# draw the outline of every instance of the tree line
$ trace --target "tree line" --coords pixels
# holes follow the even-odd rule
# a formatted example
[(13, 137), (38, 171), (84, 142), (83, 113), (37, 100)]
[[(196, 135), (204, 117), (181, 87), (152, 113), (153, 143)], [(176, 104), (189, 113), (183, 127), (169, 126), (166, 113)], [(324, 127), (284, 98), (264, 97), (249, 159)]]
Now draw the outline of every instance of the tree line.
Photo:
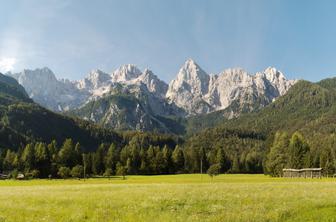
[(300, 132), (294, 132), (291, 136), (286, 132), (277, 132), (274, 137), (273, 143), (270, 148), (265, 161), (265, 172), (273, 176), (282, 176), (282, 169), (287, 168), (299, 169), (304, 168), (316, 168), (321, 167), (325, 176), (333, 175), (336, 171), (336, 134), (331, 134), (327, 136), (323, 135), (315, 135), (306, 139), (304, 137)]
[(81, 148), (80, 143), (76, 143), (71, 139), (67, 139), (59, 146), (55, 140), (48, 144), (42, 142), (30, 143), (16, 151), (9, 149), (1, 151), (0, 158), (0, 171), (10, 175), (14, 178), (20, 173), (30, 178), (65, 178), (72, 177), (79, 178), (84, 177), (84, 172), (87, 177), (93, 176), (134, 175), (140, 174), (145, 175), (206, 172), (212, 166), (218, 169), (218, 173), (233, 172), (241, 172), (241, 167), (238, 156), (233, 157), (233, 159), (229, 157), (223, 147), (218, 146), (211, 150), (199, 149), (199, 147), (184, 147), (177, 145), (174, 147), (154, 145), (145, 145), (132, 140), (127, 145), (120, 147), (113, 143), (109, 144), (105, 143), (100, 144), (95, 151), (89, 152), (84, 152)]
[(147, 175), (208, 172), (217, 173), (265, 173), (275, 176), (282, 176), (282, 168), (296, 168), (323, 167), (325, 175), (332, 175), (336, 170), (336, 135), (332, 134), (321, 141), (316, 138), (315, 145), (313, 140), (306, 140), (300, 132), (295, 132), (291, 136), (286, 132), (276, 132), (268, 152), (265, 148), (265, 143), (260, 143), (260, 140), (253, 139), (254, 135), (240, 138), (232, 136), (232, 133), (226, 133), (231, 136), (225, 138), (225, 134), (221, 134), (224, 139), (211, 144), (205, 140), (203, 144), (198, 140), (193, 141), (192, 139), (187, 142), (172, 145), (158, 142), (152, 143), (147, 141), (146, 137), (134, 137), (125, 145), (110, 143), (102, 143), (93, 151), (84, 150), (79, 142), (75, 142), (71, 139), (67, 139), (59, 146), (55, 140), (49, 143), (37, 142), (29, 143), (15, 151), (11, 149), (2, 149), (0, 153), (0, 172), (11, 175), (14, 179), (20, 172), (29, 178), (65, 178), (72, 177), (76, 178), (96, 176), (103, 176), (107, 177), (115, 175)]

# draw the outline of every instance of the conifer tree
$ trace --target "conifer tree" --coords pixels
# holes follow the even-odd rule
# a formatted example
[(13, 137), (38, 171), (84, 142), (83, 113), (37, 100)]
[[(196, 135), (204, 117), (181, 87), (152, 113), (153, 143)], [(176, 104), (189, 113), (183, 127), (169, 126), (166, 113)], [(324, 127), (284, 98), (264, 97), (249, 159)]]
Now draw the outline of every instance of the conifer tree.
[(184, 170), (184, 161), (185, 161), (183, 152), (181, 148), (177, 145), (174, 150), (172, 154), (172, 160), (174, 164), (175, 168), (175, 172), (180, 172)]
[(240, 171), (240, 166), (239, 159), (237, 154), (235, 154), (233, 160), (231, 170), (232, 173), (239, 173)]
[(218, 165), (219, 163), (220, 168), (220, 172), (225, 172), (230, 168), (229, 163), (229, 161), (226, 155), (224, 150), (220, 147), (218, 147), (217, 150), (216, 157), (216, 161), (215, 161)]
[(172, 160), (172, 154), (171, 150), (166, 146), (168, 145), (165, 145), (162, 151), (163, 157), (163, 166), (164, 164), (163, 173), (167, 174), (170, 173), (174, 172), (173, 171)]
[(4, 170), (8, 172), (12, 171), (13, 170), (17, 167), (18, 163), (18, 160), (17, 156), (15, 152), (8, 149), (6, 152), (6, 154), (4, 160)]
[(105, 172), (104, 166), (105, 148), (105, 144), (101, 144), (96, 151), (92, 156), (92, 170), (94, 174), (99, 175), (103, 174), (104, 170)]
[(156, 152), (155, 159), (155, 164), (156, 168), (155, 172), (156, 174), (160, 174), (164, 173), (164, 170), (166, 166), (165, 163), (163, 154), (160, 149)]
[(23, 151), (21, 158), (21, 160), (24, 166), (24, 170), (25, 172), (29, 172), (29, 171), (33, 170), (35, 163), (35, 155), (34, 148), (33, 144), (30, 143), (26, 145)]
[(58, 160), (61, 166), (66, 166), (71, 168), (76, 165), (78, 157), (77, 156), (74, 145), (72, 139), (66, 139), (63, 144), (58, 154)]
[(47, 177), (49, 175), (50, 171), (50, 165), (51, 167), (49, 153), (47, 147), (45, 143), (37, 143), (35, 146), (35, 159), (36, 165), (35, 170), (36, 168), (39, 172), (39, 176), (43, 177)]
[(292, 168), (299, 169), (304, 167), (304, 160), (309, 151), (309, 147), (307, 143), (305, 141), (303, 137), (299, 132), (295, 132), (292, 136), (290, 140), (289, 147), (289, 152), (290, 150), (289, 157), (289, 162), (290, 168)]
[(113, 169), (115, 169), (115, 167), (117, 160), (117, 153), (115, 144), (112, 143), (109, 147), (108, 150), (104, 159), (104, 163), (105, 169), (111, 169), (113, 173)]
[(147, 151), (147, 158), (146, 158), (148, 162), (147, 161), (148, 165), (148, 171), (150, 174), (154, 174), (156, 173), (156, 169), (155, 154), (154, 147), (152, 146), (150, 146)]

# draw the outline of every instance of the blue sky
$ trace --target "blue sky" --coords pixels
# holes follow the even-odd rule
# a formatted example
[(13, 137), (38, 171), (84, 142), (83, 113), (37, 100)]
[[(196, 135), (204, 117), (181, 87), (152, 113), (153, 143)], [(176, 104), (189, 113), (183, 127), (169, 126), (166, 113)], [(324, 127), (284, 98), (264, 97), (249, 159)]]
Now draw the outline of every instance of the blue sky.
[(313, 81), (336, 75), (336, 12), (336, 1), (290, 0), (152, 0), (94, 0), (0, 0), (0, 69), (19, 71), (25, 68), (49, 67), (61, 78), (79, 79), (86, 75), (90, 70), (98, 68), (109, 73), (121, 65), (130, 63), (138, 65), (140, 69), (149, 68), (163, 80), (170, 81), (187, 58), (192, 58), (205, 70), (210, 73), (217, 73), (229, 67), (241, 67), (252, 73), (263, 70), (270, 65), (282, 70), (288, 78), (305, 79)]

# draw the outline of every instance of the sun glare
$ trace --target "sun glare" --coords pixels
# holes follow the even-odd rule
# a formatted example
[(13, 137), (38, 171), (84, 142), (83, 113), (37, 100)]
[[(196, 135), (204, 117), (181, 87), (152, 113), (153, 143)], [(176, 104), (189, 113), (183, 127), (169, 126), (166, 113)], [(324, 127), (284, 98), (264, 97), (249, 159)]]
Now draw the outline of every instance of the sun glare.
[(0, 58), (0, 72), (7, 72), (13, 70), (14, 66), (16, 62), (16, 59), (14, 58)]

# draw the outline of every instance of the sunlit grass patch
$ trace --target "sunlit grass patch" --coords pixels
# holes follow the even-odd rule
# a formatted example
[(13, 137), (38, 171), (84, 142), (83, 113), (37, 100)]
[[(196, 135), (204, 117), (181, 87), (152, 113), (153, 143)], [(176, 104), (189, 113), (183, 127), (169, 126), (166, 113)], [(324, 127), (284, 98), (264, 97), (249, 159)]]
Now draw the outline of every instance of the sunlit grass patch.
[(118, 177), (109, 179), (65, 180), (0, 181), (0, 221), (83, 221), (333, 221), (336, 214), (336, 180), (330, 179), (295, 179), (273, 178), (262, 175), (221, 175), (212, 180), (206, 175), (168, 175), (166, 176), (129, 176), (125, 181)]

